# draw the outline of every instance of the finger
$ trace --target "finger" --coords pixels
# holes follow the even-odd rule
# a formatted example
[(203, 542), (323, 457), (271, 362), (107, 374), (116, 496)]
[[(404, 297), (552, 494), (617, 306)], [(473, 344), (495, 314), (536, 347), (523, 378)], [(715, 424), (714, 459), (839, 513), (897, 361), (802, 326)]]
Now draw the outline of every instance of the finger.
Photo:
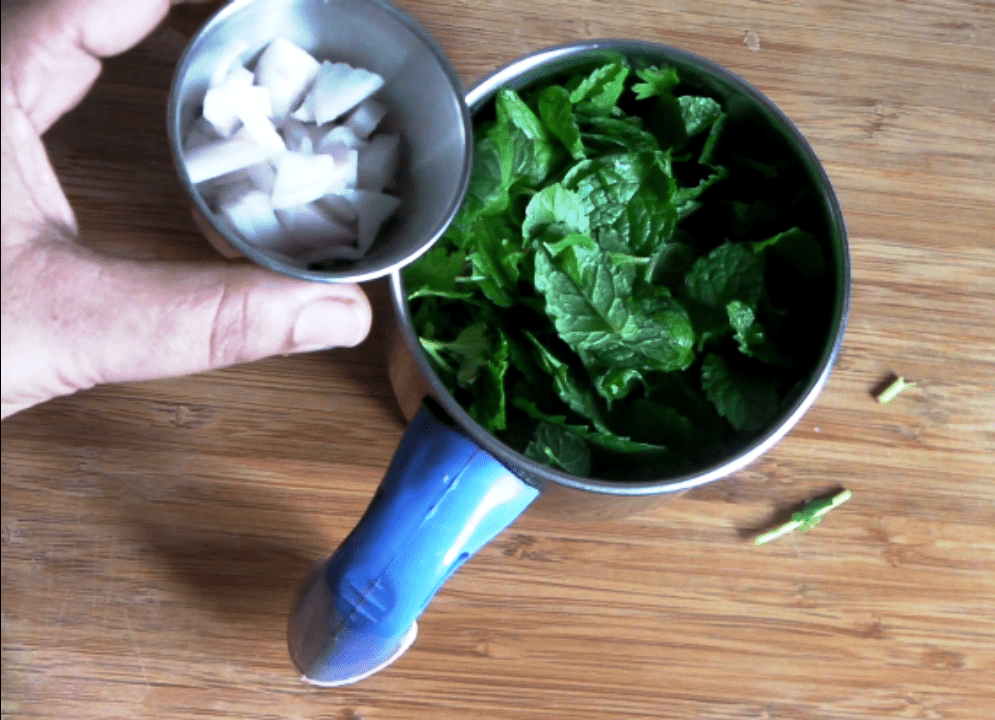
[[(185, 375), (275, 355), (359, 344), (369, 331), (373, 314), (366, 296), (357, 285), (311, 283), (282, 276), (252, 265), (140, 263), (98, 257), (74, 245), (34, 246), (16, 260), (11, 278), (31, 278), (12, 303), (5, 296), (3, 388), (4, 412), (99, 384)], [(16, 322), (9, 322), (8, 312), (20, 314)]]
[(164, 18), (171, 4), (169, 0), (23, 0), (4, 4), (3, 55), (4, 73), (10, 77), (19, 101), (39, 133), (43, 133), (64, 113), (76, 105), (87, 92), (100, 71), (100, 59), (121, 53), (138, 43)]

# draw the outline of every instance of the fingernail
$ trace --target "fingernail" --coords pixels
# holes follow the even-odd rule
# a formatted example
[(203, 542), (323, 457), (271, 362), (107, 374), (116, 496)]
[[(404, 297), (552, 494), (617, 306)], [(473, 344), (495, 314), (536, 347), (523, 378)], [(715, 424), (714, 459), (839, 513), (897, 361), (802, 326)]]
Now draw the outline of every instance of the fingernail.
[(351, 347), (361, 342), (365, 335), (364, 320), (360, 308), (353, 302), (344, 300), (322, 299), (311, 303), (304, 308), (294, 326), (292, 338), (294, 351), (304, 352), (333, 347)]

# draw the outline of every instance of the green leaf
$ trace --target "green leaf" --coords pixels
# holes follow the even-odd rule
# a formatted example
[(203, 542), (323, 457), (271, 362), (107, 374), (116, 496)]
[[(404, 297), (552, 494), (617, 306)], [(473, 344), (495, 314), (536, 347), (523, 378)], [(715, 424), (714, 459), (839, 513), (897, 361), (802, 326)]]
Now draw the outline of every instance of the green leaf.
[[(467, 194), (467, 198), (459, 213), (467, 213), (471, 219), (480, 213), (495, 214), (505, 211), (508, 204), (508, 190), (514, 175), (512, 171), (515, 161), (506, 156), (507, 148), (500, 148), (492, 137), (484, 137), (475, 143), (473, 163)], [(458, 218), (456, 224), (461, 224)]]
[(435, 295), (454, 298), (469, 297), (469, 293), (460, 289), (457, 282), (461, 275), (466, 264), (465, 254), (458, 249), (451, 253), (445, 244), (438, 243), (426, 253), (421, 262), (410, 264), (403, 269), (404, 280), (409, 299), (431, 295)]
[(635, 440), (664, 445), (685, 444), (701, 442), (701, 431), (693, 421), (673, 407), (645, 398), (638, 398), (630, 405), (625, 431)]
[(677, 210), (678, 220), (682, 220), (701, 206), (698, 200), (705, 191), (728, 176), (728, 171), (723, 167), (719, 166), (705, 178), (701, 179), (697, 185), (689, 187), (681, 187), (674, 190), (672, 201)]
[(640, 100), (670, 94), (673, 89), (680, 81), (676, 69), (671, 66), (653, 66), (636, 70), (636, 75), (644, 82), (634, 84), (631, 89), (636, 95), (636, 99)]
[(702, 386), (708, 399), (722, 416), (739, 432), (755, 432), (764, 428), (774, 417), (778, 411), (779, 401), (775, 383), (771, 381), (751, 378), (734, 374), (723, 359), (719, 355), (711, 354), (704, 359), (702, 366)]
[(563, 426), (540, 421), (531, 440), (525, 450), (525, 455), (535, 460), (560, 469), (579, 477), (587, 477), (591, 469), (591, 454), (589, 446), (580, 436)]
[(541, 184), (549, 174), (557, 159), (557, 153), (544, 126), (533, 110), (528, 106), (514, 90), (505, 88), (498, 91), (496, 98), (497, 128), (513, 146), (511, 153), (512, 167), (525, 175), (533, 186)]
[(574, 105), (585, 103), (594, 108), (606, 111), (616, 106), (621, 95), (625, 88), (625, 82), (629, 74), (629, 68), (619, 63), (610, 63), (594, 69), (571, 93), (569, 97), (570, 102)]
[(748, 305), (738, 300), (734, 300), (726, 306), (729, 322), (734, 332), (734, 338), (738, 343), (739, 351), (745, 355), (782, 368), (790, 366), (790, 359), (779, 352), (772, 346), (764, 329), (756, 319), (754, 310)]
[(580, 126), (581, 136), (586, 146), (590, 146), (593, 154), (606, 154), (622, 152), (641, 152), (645, 151), (656, 152), (661, 150), (659, 142), (653, 134), (642, 128), (637, 118), (626, 117), (622, 118), (595, 116), (582, 117)]
[(639, 370), (632, 368), (611, 368), (594, 379), (594, 385), (599, 394), (607, 400), (610, 408), (612, 402), (626, 398), (639, 384), (644, 382), (643, 373)]
[(486, 366), (490, 358), (491, 348), (487, 338), (487, 326), (482, 323), (476, 323), (462, 331), (456, 339), (448, 348), (459, 357), (460, 363), (457, 379), (461, 385), (469, 385), (475, 381), (481, 368)]
[(588, 207), (579, 194), (569, 190), (560, 184), (553, 184), (544, 188), (533, 196), (526, 207), (525, 216), (522, 226), (522, 234), (526, 241), (530, 242), (540, 235), (549, 231), (552, 226), (556, 234), (565, 235), (569, 233), (587, 234), (589, 230)]
[(827, 267), (820, 245), (813, 235), (795, 227), (762, 241), (752, 243), (753, 250), (758, 253), (768, 251), (784, 260), (805, 277), (817, 277), (826, 271)]
[(545, 296), (547, 310), (561, 338), (590, 366), (648, 368), (670, 371), (687, 368), (693, 358), (693, 334), (688, 317), (675, 308), (651, 315), (645, 314), (631, 302), (635, 272), (629, 266), (616, 266), (602, 250), (592, 251), (576, 244), (554, 259), (545, 247), (540, 247), (536, 255), (536, 289)]
[(685, 95), (678, 98), (685, 135), (690, 138), (711, 127), (723, 114), (720, 104), (710, 97)]
[(707, 255), (698, 259), (691, 268), (685, 279), (686, 290), (693, 299), (709, 307), (716, 308), (722, 307), (734, 300), (741, 300), (753, 306), (761, 296), (764, 288), (764, 265), (761, 258), (745, 243), (726, 243), (714, 249)]
[(488, 359), (474, 385), (474, 399), (468, 410), (471, 416), (484, 427), (492, 432), (503, 430), (507, 427), (506, 408), (506, 395), (504, 385), (505, 376), (509, 367), (509, 344), (503, 333), (499, 333), (499, 339), (496, 346), (492, 345)]
[(476, 282), (487, 298), (500, 307), (512, 307), (518, 300), (517, 284), (520, 276), (520, 265), (525, 256), (520, 235), (496, 219), (480, 218), (474, 224), (471, 231), (474, 238), (474, 249), (470, 256)]
[(672, 201), (675, 185), (664, 157), (658, 153), (624, 153), (578, 163), (564, 176), (563, 185), (573, 190), (588, 203), (591, 233), (602, 246), (612, 251), (649, 256), (671, 236), (677, 217), (676, 209)]
[(709, 130), (709, 134), (705, 141), (698, 159), (699, 164), (711, 167), (713, 166), (713, 157), (724, 130), (728, 117), (725, 113), (722, 113), (712, 124)]
[(570, 95), (566, 89), (561, 86), (553, 85), (543, 90), (538, 97), (538, 106), (539, 114), (548, 131), (559, 139), (574, 159), (584, 159), (586, 155), (579, 127), (573, 112), (573, 105), (570, 101)]
[(555, 390), (564, 403), (577, 414), (592, 422), (596, 427), (603, 426), (600, 410), (596, 406), (590, 387), (586, 387), (576, 378), (569, 365), (555, 356), (551, 351), (536, 340), (532, 334), (524, 331), (526, 336), (532, 341), (537, 351), (537, 356), (543, 369), (552, 377)]

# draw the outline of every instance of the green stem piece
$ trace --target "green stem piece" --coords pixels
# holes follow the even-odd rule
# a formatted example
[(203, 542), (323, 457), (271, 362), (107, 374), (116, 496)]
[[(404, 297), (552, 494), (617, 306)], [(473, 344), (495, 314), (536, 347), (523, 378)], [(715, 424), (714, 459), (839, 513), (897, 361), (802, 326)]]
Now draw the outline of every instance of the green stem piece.
[(915, 383), (905, 381), (904, 377), (899, 377), (886, 388), (878, 395), (878, 401), (882, 404), (887, 404), (893, 400), (897, 395), (907, 388), (915, 386)]
[(816, 526), (825, 514), (852, 498), (852, 491), (844, 490), (831, 497), (813, 500), (807, 503), (802, 510), (793, 514), (791, 520), (779, 527), (765, 533), (757, 537), (754, 544), (758, 546), (772, 541), (797, 529), (806, 532)]

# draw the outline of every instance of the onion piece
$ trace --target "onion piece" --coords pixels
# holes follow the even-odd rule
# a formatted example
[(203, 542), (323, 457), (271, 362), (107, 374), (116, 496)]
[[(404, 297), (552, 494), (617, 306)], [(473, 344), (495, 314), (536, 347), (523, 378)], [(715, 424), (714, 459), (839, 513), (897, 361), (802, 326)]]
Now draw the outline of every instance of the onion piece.
[(230, 72), (218, 86), (209, 88), (205, 95), (203, 103), (203, 115), (222, 137), (230, 137), (239, 121), (235, 110), (238, 97), (242, 91), (252, 87), (253, 74), (243, 67), (239, 66)]
[(315, 79), (313, 87), (304, 102), (304, 106), (309, 106), (315, 120), (320, 126), (343, 115), (381, 88), (385, 80), (380, 76), (362, 68), (355, 68), (345, 63), (333, 63), (325, 61), (321, 66)]
[(251, 166), (269, 159), (275, 154), (274, 150), (242, 139), (233, 139), (229, 140), (218, 140), (194, 149), (184, 154), (185, 166), (191, 182), (195, 184)]
[(313, 153), (314, 149), (314, 142), (312, 133), (309, 126), (291, 117), (289, 117), (284, 120), (281, 131), (287, 149), (294, 152), (299, 152), (307, 154)]
[(359, 149), (358, 154), (357, 187), (378, 193), (391, 185), (396, 175), (398, 166), (400, 138), (396, 135), (380, 134)]
[(245, 179), (251, 183), (255, 189), (259, 190), (270, 196), (275, 183), (276, 173), (272, 163), (268, 161), (247, 167), (240, 171), (244, 175)]
[(271, 198), (273, 209), (282, 209), (305, 204), (317, 199), (328, 192), (330, 180), (336, 173), (336, 163), (330, 155), (308, 155), (300, 153), (287, 152), (278, 158), (277, 165), (277, 172)]
[(294, 250), (299, 251), (313, 250), (336, 244), (355, 244), (357, 235), (355, 230), (331, 217), (316, 203), (309, 203), (291, 208), (276, 210), (275, 213), (288, 234), (297, 241), (294, 246)]
[(327, 152), (336, 145), (342, 145), (352, 149), (358, 148), (364, 144), (355, 134), (351, 129), (343, 125), (336, 125), (329, 129), (321, 138), (315, 147), (315, 151), (321, 153)]
[(334, 219), (346, 224), (355, 224), (358, 217), (355, 207), (344, 197), (337, 193), (329, 193), (314, 201)]
[(345, 127), (349, 128), (358, 139), (366, 140), (376, 128), (387, 113), (388, 107), (374, 98), (368, 98), (359, 104), (344, 122)]
[(226, 218), (246, 241), (258, 247), (283, 250), (287, 244), (285, 231), (271, 207), (267, 194), (246, 185), (238, 186), (226, 192), (220, 200), (219, 214)]
[(293, 43), (283, 38), (277, 38), (270, 42), (258, 59), (255, 70), (255, 84), (268, 88), (271, 97), (273, 116), (278, 122), (283, 120), (300, 102), (310, 87), (320, 69), (320, 63), (307, 52)]
[(353, 206), (356, 210), (357, 214), (358, 235), (357, 246), (361, 252), (366, 253), (374, 243), (384, 222), (396, 211), (400, 204), (400, 200), (392, 195), (362, 190), (348, 190), (341, 193)]
[(236, 137), (242, 137), (279, 152), (285, 151), (287, 147), (283, 139), (277, 131), (269, 117), (270, 111), (270, 103), (268, 89), (261, 87), (254, 86), (240, 90), (235, 101), (235, 113), (244, 126), (236, 133)]

